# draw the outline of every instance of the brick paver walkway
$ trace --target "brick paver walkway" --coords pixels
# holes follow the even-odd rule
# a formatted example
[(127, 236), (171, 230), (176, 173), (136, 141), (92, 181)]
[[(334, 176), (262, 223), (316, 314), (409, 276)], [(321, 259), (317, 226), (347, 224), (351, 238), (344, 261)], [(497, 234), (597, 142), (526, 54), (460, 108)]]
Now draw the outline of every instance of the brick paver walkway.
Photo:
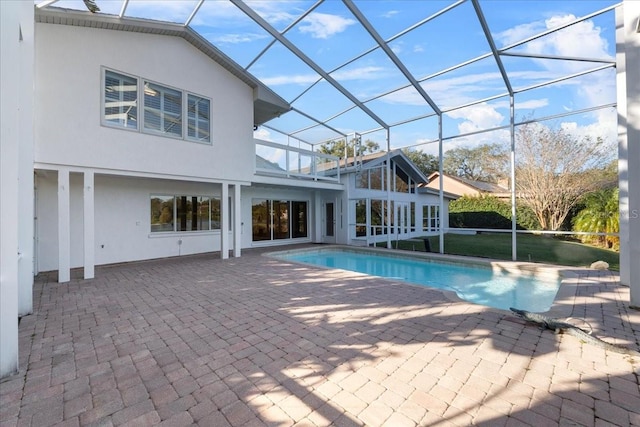
[[(524, 323), (509, 313), (446, 298), (441, 292), (346, 272), (296, 265), (262, 256), (263, 251), (251, 250), (238, 259), (221, 260), (213, 254), (97, 268), (95, 280), (76, 280), (60, 285), (45, 274), (36, 279), (33, 314), (22, 318), (20, 325), (21, 372), (1, 381), (0, 422), (2, 426), (96, 425), (237, 426), (439, 426), (458, 425), (517, 426), (578, 425), (583, 426), (640, 425), (640, 395), (638, 374), (640, 359), (604, 351), (567, 335), (558, 335)], [(610, 342), (640, 346), (640, 312), (628, 309), (629, 289), (618, 285), (614, 275), (582, 271), (577, 294), (559, 302), (572, 309), (574, 320), (586, 319), (598, 335)]]

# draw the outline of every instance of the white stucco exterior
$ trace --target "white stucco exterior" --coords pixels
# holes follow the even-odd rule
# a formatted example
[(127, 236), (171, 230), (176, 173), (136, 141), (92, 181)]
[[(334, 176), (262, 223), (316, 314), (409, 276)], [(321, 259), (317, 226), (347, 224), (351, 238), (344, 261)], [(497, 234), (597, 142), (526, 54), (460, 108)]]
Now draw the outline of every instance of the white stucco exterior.
[[(165, 177), (249, 182), (253, 174), (254, 166), (251, 162), (232, 161), (251, 158), (254, 154), (253, 139), (253, 90), (184, 40), (174, 37), (61, 25), (38, 23), (36, 27), (36, 95), (35, 160), (39, 167), (74, 166), (106, 171), (145, 173)], [(102, 72), (104, 68), (134, 76), (211, 99), (212, 136), (210, 144), (204, 144), (101, 125), (102, 109)]]
[(0, 377), (16, 372), (18, 368), (18, 317), (32, 312), (33, 260), (33, 62), (34, 49), (33, 20), (33, 5), (28, 2), (0, 2), (0, 76), (0, 124), (0, 338)]

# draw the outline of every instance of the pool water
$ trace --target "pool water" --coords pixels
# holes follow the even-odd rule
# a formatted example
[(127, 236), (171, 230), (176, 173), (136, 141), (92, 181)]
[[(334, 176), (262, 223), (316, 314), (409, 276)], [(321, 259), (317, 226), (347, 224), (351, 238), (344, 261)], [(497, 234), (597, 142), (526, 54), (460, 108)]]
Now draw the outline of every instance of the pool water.
[(528, 276), (494, 272), (489, 266), (475, 265), (408, 258), (391, 257), (377, 254), (337, 250), (331, 250), (289, 252), (273, 255), (278, 258), (303, 263), (358, 272), (440, 289), (453, 291), (462, 299), (473, 303), (506, 310), (513, 307), (533, 312), (544, 312), (550, 310), (560, 285), (560, 280), (544, 279)]

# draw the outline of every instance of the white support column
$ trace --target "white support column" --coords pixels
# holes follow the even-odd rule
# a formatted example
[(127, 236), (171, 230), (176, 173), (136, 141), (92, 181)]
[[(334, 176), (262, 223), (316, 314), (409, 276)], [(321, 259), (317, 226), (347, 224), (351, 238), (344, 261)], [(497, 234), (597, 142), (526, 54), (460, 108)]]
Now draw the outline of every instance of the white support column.
[(83, 220), (84, 228), (84, 279), (91, 279), (95, 277), (95, 215), (94, 192), (94, 172), (84, 172), (83, 208), (84, 216)]
[(392, 248), (391, 238), (392, 240), (391, 223), (392, 216), (391, 211), (391, 187), (392, 183), (391, 174), (391, 167), (390, 144), (390, 133), (389, 128), (386, 128), (386, 151), (387, 149), (386, 158), (386, 180), (387, 190), (386, 194), (387, 212), (387, 248)]
[(620, 223), (620, 277), (621, 283), (630, 287), (630, 306), (640, 308), (640, 227), (640, 32), (640, 2), (625, 0), (620, 8), (616, 9), (617, 110), (618, 114)]
[(19, 2), (0, 2), (0, 53), (3, 60), (0, 61), (0, 91), (2, 95), (0, 99), (0, 169), (0, 378), (18, 371), (19, 364), (18, 351), (18, 263), (18, 231), (19, 217), (18, 212), (19, 188), (18, 183), (19, 129), (18, 125), (20, 116), (19, 93), (20, 69), (16, 61), (4, 59), (19, 57), (20, 51), (20, 19), (22, 10)]
[(242, 235), (242, 222), (241, 199), (241, 188), (240, 184), (235, 184), (234, 187), (233, 200), (234, 204), (233, 213), (233, 257), (241, 257)]
[(226, 183), (222, 183), (221, 194), (220, 215), (221, 213), (220, 238), (221, 238), (220, 245), (221, 251), (220, 253), (221, 259), (229, 259), (229, 226), (230, 222), (229, 213), (229, 185)]
[(444, 254), (445, 247), (444, 232), (444, 217), (445, 213), (444, 204), (444, 182), (443, 159), (443, 141), (442, 118), (442, 114), (439, 114), (438, 119), (438, 156), (439, 164), (438, 168), (439, 178), (439, 209), (438, 213), (439, 223), (438, 229), (439, 233), (438, 235), (439, 241), (439, 253)]
[(69, 170), (62, 169), (58, 171), (58, 282), (62, 283), (70, 281), (70, 191)]
[(20, 36), (21, 34), (20, 46), (21, 54), (11, 60), (19, 63), (19, 77), (18, 100), (20, 108), (18, 122), (19, 145), (18, 150), (18, 211), (20, 216), (18, 223), (18, 249), (20, 254), (18, 262), (18, 315), (23, 316), (33, 312), (34, 254), (34, 149), (34, 115), (33, 111), (34, 97), (34, 18), (34, 8), (24, 7), (21, 8)]

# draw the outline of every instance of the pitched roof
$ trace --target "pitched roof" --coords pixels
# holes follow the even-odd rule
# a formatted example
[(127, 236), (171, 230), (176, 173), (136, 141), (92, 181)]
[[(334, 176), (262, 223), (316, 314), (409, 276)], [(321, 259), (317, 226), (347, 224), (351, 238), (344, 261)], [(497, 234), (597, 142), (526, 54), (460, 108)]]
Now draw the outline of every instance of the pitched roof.
[[(400, 148), (389, 152), (389, 157), (397, 164), (401, 166), (405, 173), (407, 173), (415, 182), (422, 183), (428, 182), (428, 178), (424, 174), (404, 153)], [(383, 164), (387, 157), (387, 152), (376, 152), (378, 153), (366, 154), (358, 158), (352, 157), (340, 160), (340, 165), (348, 167), (353, 166), (359, 161), (362, 161), (362, 169), (369, 169)], [(354, 172), (353, 168), (352, 170), (346, 170), (344, 173)]]
[[(486, 193), (497, 194), (505, 194), (509, 193), (509, 189), (502, 186), (498, 184), (484, 181), (473, 180), (461, 177), (454, 176), (445, 174), (446, 177), (452, 180), (459, 182), (472, 188), (480, 192)], [(430, 174), (428, 178), (428, 183), (431, 183), (439, 178), (439, 172), (436, 171)]]

